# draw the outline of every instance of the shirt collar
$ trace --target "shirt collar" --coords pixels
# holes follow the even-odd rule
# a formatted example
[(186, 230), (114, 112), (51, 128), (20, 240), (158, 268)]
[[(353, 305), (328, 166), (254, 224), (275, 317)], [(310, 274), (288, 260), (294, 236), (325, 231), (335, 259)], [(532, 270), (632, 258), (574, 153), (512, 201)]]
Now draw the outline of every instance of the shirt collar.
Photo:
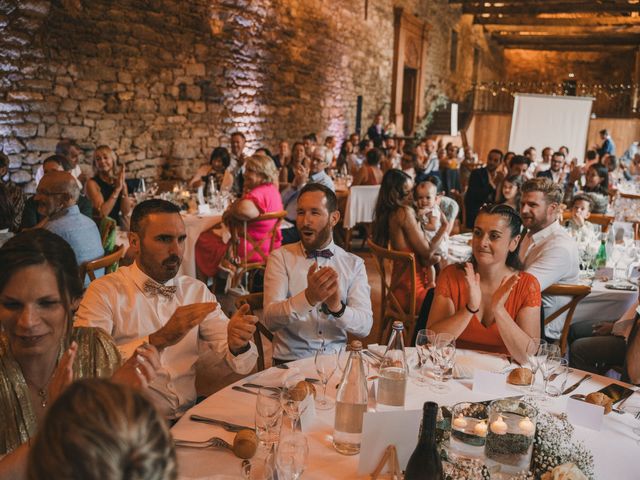
[(51, 216), (51, 220), (60, 218), (67, 215), (76, 215), (80, 213), (77, 204), (66, 208), (64, 208), (59, 211), (55, 213)]
[[(131, 278), (135, 285), (139, 288), (141, 292), (145, 292), (144, 286), (146, 282), (150, 280), (154, 282), (159, 283), (157, 282), (142, 271), (138, 265), (137, 261), (134, 261), (129, 270), (129, 274)], [(165, 286), (175, 286), (175, 277), (163, 284)], [(151, 295), (146, 293), (145, 293), (145, 295)]]
[(550, 225), (530, 236), (533, 242), (534, 243), (538, 243), (550, 236), (556, 233), (558, 229), (563, 229), (557, 220), (550, 224)]
[[(328, 250), (332, 252), (335, 256), (336, 250), (336, 246), (332, 238), (329, 243), (323, 248), (319, 248), (318, 250)], [(308, 253), (304, 247), (302, 242), (300, 240), (299, 245), (300, 243), (300, 248), (304, 257), (306, 258)]]
[(320, 170), (322, 171), (312, 174), (310, 174), (310, 178), (314, 181), (317, 181), (317, 179), (327, 175), (325, 171), (324, 170)]

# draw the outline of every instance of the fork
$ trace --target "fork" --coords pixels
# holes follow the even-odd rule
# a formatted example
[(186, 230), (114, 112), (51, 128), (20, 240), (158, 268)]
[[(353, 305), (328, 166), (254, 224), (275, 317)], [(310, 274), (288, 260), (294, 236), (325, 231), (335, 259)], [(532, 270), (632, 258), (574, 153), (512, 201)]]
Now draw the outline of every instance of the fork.
[(232, 450), (232, 446), (227, 442), (221, 438), (217, 437), (213, 437), (209, 439), (204, 441), (174, 440), (175, 445), (180, 447), (195, 448), (206, 448), (210, 447), (221, 448)]

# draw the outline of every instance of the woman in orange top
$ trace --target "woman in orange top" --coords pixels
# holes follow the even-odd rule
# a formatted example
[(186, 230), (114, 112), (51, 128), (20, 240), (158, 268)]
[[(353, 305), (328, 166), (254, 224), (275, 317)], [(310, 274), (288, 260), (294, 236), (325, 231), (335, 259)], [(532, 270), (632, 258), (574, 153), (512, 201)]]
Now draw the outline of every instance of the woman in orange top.
[(482, 208), (475, 221), (472, 242), (472, 260), (464, 265), (451, 265), (442, 272), (437, 281), (435, 296), (428, 320), (428, 327), (436, 333), (447, 332), (457, 337), (457, 347), (509, 354), (519, 363), (527, 362), (526, 348), (530, 338), (540, 338), (540, 317), (541, 295), (539, 283), (535, 277), (523, 271), (518, 256), (518, 247), (522, 225), (520, 217), (510, 206), (496, 205)]
[(383, 177), (383, 173), (380, 167), (380, 164), (383, 158), (383, 154), (381, 150), (374, 148), (367, 152), (365, 162), (356, 174), (353, 183), (354, 186), (363, 185), (371, 186), (380, 185)]

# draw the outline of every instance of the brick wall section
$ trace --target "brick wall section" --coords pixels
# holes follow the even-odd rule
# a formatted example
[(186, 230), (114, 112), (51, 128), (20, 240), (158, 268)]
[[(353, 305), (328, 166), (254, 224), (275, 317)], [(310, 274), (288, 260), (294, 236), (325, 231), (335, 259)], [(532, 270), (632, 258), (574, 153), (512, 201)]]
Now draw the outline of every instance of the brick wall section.
[[(32, 174), (62, 136), (76, 139), (84, 149), (83, 168), (90, 172), (92, 150), (101, 143), (111, 146), (127, 166), (128, 176), (156, 177), (162, 174), (185, 178), (206, 158), (213, 147), (227, 144), (229, 134), (237, 129), (246, 132), (250, 147), (265, 145), (274, 149), (279, 138), (296, 139), (309, 132), (342, 137), (355, 128), (356, 96), (364, 95), (364, 129), (376, 112), (389, 113), (393, 52), (393, 6), (400, 6), (426, 20), (431, 26), (425, 67), (428, 100), (442, 93), (459, 100), (470, 84), (474, 44), (484, 50), (480, 81), (501, 75), (501, 52), (487, 43), (481, 30), (445, 0), (369, 0), (368, 19), (364, 19), (365, 0), (198, 0), (141, 2), (132, 0), (0, 0), (0, 143), (11, 159), (11, 178), (33, 192)], [(450, 29), (459, 31), (458, 71), (448, 71)]]

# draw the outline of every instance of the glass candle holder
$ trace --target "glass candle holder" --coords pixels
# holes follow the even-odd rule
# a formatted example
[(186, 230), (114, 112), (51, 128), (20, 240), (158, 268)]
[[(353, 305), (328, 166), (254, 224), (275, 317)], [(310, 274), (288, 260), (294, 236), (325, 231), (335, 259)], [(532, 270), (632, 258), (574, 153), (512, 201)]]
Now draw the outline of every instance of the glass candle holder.
[(478, 403), (466, 402), (462, 402), (455, 405), (452, 410), (451, 428), (450, 449), (451, 454), (468, 458), (483, 458), (485, 443), (488, 431), (488, 409), (486, 405)]
[(536, 428), (536, 424), (538, 412), (536, 408), (526, 402), (510, 399), (494, 400), (489, 407), (489, 421), (485, 447), (486, 464), (499, 466), (500, 473), (509, 476), (528, 470), (530, 465)]

